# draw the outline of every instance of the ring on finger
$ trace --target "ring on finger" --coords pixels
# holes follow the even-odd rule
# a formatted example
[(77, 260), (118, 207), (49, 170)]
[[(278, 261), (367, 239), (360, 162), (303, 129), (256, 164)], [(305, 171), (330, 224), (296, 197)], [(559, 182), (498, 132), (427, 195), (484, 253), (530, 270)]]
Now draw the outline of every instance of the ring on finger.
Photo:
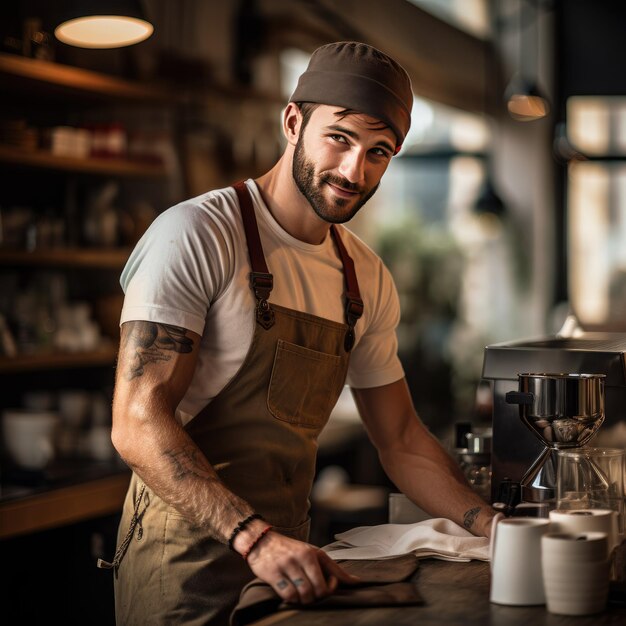
[(304, 583), (304, 579), (302, 578), (296, 578), (292, 580), (292, 581), (295, 587), (299, 587), (300, 586)]
[(285, 589), (288, 585), (288, 581), (284, 579), (281, 579), (276, 583), (276, 587), (281, 590)]

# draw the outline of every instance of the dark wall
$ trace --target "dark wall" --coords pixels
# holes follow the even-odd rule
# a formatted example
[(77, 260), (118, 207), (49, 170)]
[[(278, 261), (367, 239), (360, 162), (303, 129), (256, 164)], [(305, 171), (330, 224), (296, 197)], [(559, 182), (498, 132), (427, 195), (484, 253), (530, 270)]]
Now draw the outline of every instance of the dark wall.
[(621, 0), (560, 0), (558, 7), (559, 24), (561, 33), (557, 57), (561, 91), (560, 97), (564, 100), (571, 95), (626, 95), (626, 72), (623, 65), (626, 60), (626, 3)]
[(0, 552), (4, 571), (2, 619), (4, 624), (20, 624), (29, 625), (57, 623), (67, 626), (115, 626), (113, 579), (113, 571), (96, 568), (97, 558), (111, 559), (115, 551), (118, 516), (114, 515), (55, 529), (6, 540), (0, 541)]

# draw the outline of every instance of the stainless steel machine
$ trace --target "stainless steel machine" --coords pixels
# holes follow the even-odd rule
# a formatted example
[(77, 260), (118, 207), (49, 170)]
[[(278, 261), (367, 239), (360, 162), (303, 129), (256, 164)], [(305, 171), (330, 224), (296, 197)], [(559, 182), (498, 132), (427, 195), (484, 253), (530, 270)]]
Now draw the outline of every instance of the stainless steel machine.
[[(489, 345), (484, 349), (483, 378), (491, 384), (493, 393), (492, 447), (491, 456), (491, 502), (506, 500), (514, 506), (518, 501), (539, 502), (544, 498), (549, 499), (552, 494), (531, 488), (528, 473), (545, 452), (546, 445), (521, 417), (519, 403), (514, 403), (514, 392), (520, 392), (520, 373), (569, 373), (602, 374), (604, 382), (604, 422), (589, 445), (595, 445), (601, 434), (602, 444), (623, 447), (624, 443), (610, 440), (626, 426), (626, 333), (582, 333), (578, 336), (567, 338), (555, 336), (515, 342)], [(527, 483), (522, 492), (522, 481)]]

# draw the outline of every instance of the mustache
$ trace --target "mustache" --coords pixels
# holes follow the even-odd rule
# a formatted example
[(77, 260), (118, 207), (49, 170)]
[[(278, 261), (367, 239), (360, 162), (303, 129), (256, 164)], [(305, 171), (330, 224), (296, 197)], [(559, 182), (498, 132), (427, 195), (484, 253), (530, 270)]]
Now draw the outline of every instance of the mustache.
[(328, 173), (320, 176), (320, 180), (325, 183), (329, 183), (342, 188), (343, 189), (354, 192), (362, 193), (364, 191), (357, 184), (349, 182), (348, 180), (342, 177), (337, 176)]

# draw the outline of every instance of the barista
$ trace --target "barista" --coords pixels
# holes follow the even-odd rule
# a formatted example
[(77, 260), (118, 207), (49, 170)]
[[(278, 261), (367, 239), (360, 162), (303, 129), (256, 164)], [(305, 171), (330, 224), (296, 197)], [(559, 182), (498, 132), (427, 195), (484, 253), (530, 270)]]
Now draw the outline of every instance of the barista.
[(308, 543), (308, 512), (318, 438), (345, 383), (350, 385), (364, 425), (392, 482), (417, 504), (434, 516), (450, 518), (478, 535), (487, 535), (494, 512), (468, 485), (454, 461), (422, 424), (414, 409), (397, 353), (398, 297), (389, 271), (369, 248), (341, 224), (349, 220), (375, 192), (384, 173), (409, 131), (412, 94), (409, 76), (395, 60), (369, 45), (340, 41), (317, 49), (281, 117), (287, 147), (275, 166), (261, 177), (209, 192), (168, 209), (156, 219), (132, 253), (120, 279), (125, 292), (113, 413), (113, 443), (133, 471), (120, 528), (118, 549), (114, 562), (117, 623), (225, 624), (243, 586), (255, 576), (267, 582), (286, 602), (309, 603), (334, 592), (338, 584), (355, 581), (320, 549)]

